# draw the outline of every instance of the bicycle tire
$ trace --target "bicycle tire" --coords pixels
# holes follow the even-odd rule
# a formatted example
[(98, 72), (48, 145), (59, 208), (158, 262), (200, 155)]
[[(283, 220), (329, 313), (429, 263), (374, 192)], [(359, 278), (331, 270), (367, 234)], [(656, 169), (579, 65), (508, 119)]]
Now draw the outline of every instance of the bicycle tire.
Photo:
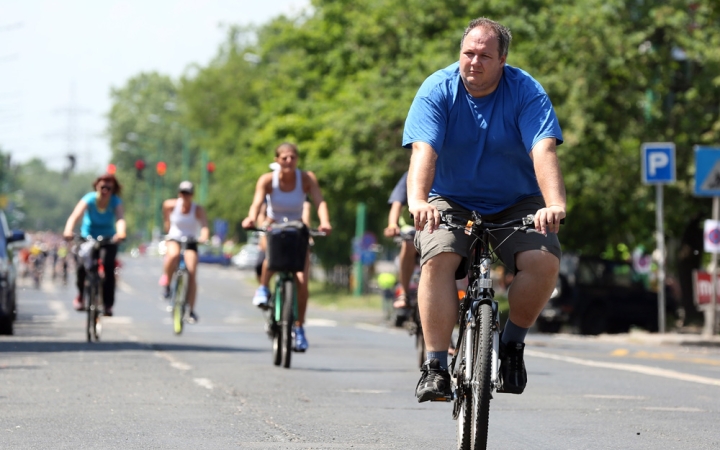
[(292, 351), (293, 347), (292, 330), (294, 322), (294, 300), (295, 294), (294, 289), (295, 285), (293, 280), (285, 280), (283, 283), (283, 294), (282, 317), (281, 325), (282, 331), (282, 337), (281, 341), (282, 351), (282, 367), (286, 368), (290, 368)]
[(490, 400), (492, 396), (492, 354), (493, 346), (492, 325), (493, 315), (492, 306), (488, 303), (480, 303), (476, 319), (477, 325), (474, 332), (475, 344), (475, 354), (472, 381), (473, 408), (472, 421), (472, 450), (486, 450), (489, 424), (489, 414)]
[(86, 310), (86, 327), (85, 327), (87, 342), (92, 342), (93, 333), (92, 320), (93, 322), (92, 309), (92, 296), (90, 283), (86, 282), (83, 291), (84, 303)]
[(417, 306), (417, 299), (416, 304), (414, 308), (414, 318), (416, 329), (415, 327), (416, 343), (416, 349), (419, 367), (422, 368), (422, 366), (427, 359), (427, 354), (421, 320), (418, 307)]
[(472, 398), (471, 394), (465, 387), (465, 364), (464, 360), (465, 346), (465, 342), (461, 341), (458, 350), (457, 360), (461, 361), (455, 373), (457, 384), (456, 388), (457, 396), (454, 401), (455, 403), (454, 408), (457, 413), (456, 417), (457, 423), (457, 450), (471, 450)]
[(183, 330), (186, 305), (187, 283), (187, 273), (181, 272), (176, 274), (175, 279), (175, 285), (173, 291), (173, 308), (172, 312), (173, 330), (176, 335), (181, 334)]
[(272, 297), (273, 299), (273, 304), (269, 314), (269, 324), (273, 342), (273, 364), (278, 367), (281, 363), (282, 357), (282, 334), (283, 330), (278, 321), (277, 318), (281, 318), (283, 291), (282, 286), (278, 283)]

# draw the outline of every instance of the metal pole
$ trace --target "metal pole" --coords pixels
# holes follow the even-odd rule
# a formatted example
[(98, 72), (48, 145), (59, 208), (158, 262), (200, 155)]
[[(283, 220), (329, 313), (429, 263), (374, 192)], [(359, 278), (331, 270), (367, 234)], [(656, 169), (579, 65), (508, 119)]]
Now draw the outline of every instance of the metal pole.
[(659, 255), (658, 268), (658, 280), (657, 284), (658, 294), (658, 327), (659, 333), (665, 333), (665, 307), (666, 303), (665, 288), (665, 248), (663, 214), (663, 184), (656, 184), (656, 216), (657, 238), (657, 247)]
[(360, 253), (356, 262), (355, 260), (354, 271), (354, 278), (355, 282), (354, 291), (354, 296), (358, 296), (362, 295), (363, 281), (362, 246), (362, 238), (365, 232), (365, 217), (366, 205), (362, 202), (357, 205), (356, 226), (356, 238), (359, 248)]
[[(711, 335), (715, 336), (717, 329), (716, 318), (717, 296), (717, 283), (718, 269), (717, 261), (718, 257), (716, 252), (711, 253), (711, 301), (709, 317), (710, 323), (710, 327), (709, 327)], [(720, 197), (713, 197), (712, 212), (712, 219), (716, 221), (720, 220)]]

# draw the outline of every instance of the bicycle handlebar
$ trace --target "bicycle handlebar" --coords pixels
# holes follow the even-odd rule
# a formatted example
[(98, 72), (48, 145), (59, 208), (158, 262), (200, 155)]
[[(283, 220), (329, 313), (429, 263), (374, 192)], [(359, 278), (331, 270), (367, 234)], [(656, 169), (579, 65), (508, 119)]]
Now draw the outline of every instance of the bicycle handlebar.
[[(512, 228), (518, 231), (529, 233), (541, 233), (534, 228), (535, 215), (529, 214), (520, 218), (511, 220), (504, 223), (496, 223), (484, 222), (481, 216), (477, 212), (473, 211), (470, 220), (464, 219), (453, 215), (440, 212), (440, 217), (446, 228), (464, 229), (468, 235), (471, 233), (473, 228), (477, 227), (482, 230), (492, 230), (504, 228)], [(561, 219), (559, 224), (564, 224), (565, 220)], [(457, 223), (458, 220), (463, 221), (463, 223)]]
[[(257, 231), (263, 233), (267, 233), (270, 228), (271, 230), (272, 226), (264, 227), (260, 226), (262, 227), (250, 227), (244, 228), (245, 230), (250, 231)], [(328, 234), (325, 232), (317, 230), (319, 229), (308, 228), (309, 234), (309, 235), (314, 237), (319, 236), (325, 236)]]

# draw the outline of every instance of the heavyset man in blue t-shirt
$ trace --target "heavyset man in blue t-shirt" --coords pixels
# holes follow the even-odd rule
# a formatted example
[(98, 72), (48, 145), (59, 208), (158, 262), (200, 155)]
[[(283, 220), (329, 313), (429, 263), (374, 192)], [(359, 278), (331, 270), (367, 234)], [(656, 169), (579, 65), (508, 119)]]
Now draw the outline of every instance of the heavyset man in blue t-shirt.
[[(510, 314), (501, 337), (500, 392), (522, 393), (527, 382), (523, 356), (525, 336), (546, 303), (556, 283), (561, 253), (557, 234), (560, 221), (566, 214), (565, 189), (555, 147), (562, 143), (562, 134), (551, 102), (541, 85), (524, 71), (506, 64), (511, 35), (507, 28), (484, 17), (471, 21), (462, 38), (459, 61), (427, 77), (416, 95), (405, 123), (403, 146), (412, 150), (408, 179), (408, 205), (418, 231), (415, 242), (420, 253), (423, 270), (418, 293), (419, 304), (428, 356), (415, 392), (420, 402), (450, 395), (450, 382), (447, 367), (447, 352), (458, 311), (455, 284), (456, 271), (460, 275), (472, 240), (461, 230), (438, 229), (440, 211), (461, 215), (471, 210), (478, 211), (488, 222), (502, 222), (535, 213), (535, 226), (542, 234), (515, 233), (496, 250), (503, 262), (515, 275), (509, 294)], [(494, 247), (508, 235), (495, 233)]]

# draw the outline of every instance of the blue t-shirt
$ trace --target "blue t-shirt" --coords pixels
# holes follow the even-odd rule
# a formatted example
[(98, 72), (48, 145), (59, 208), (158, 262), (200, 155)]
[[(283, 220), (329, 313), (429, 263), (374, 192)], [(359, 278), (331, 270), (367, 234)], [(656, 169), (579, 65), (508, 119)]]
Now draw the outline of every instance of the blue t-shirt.
[(438, 156), (430, 197), (443, 196), (467, 208), (486, 214), (497, 213), (527, 197), (541, 195), (529, 153), (537, 142), (545, 138), (554, 137), (558, 145), (563, 141), (558, 121), (549, 98), (540, 84), (524, 71), (506, 64), (497, 89), (489, 95), (481, 98), (473, 98), (464, 87), (459, 72), (458, 62), (429, 76), (419, 90), (410, 108), (404, 127), (403, 146), (411, 149), (414, 142), (424, 142), (432, 146)]
[(81, 199), (88, 205), (82, 219), (81, 228), (81, 236), (86, 237), (90, 236), (94, 238), (101, 236), (106, 237), (114, 235), (116, 231), (115, 226), (116, 221), (115, 212), (116, 207), (122, 203), (121, 199), (117, 196), (113, 194), (107, 207), (105, 210), (99, 210), (96, 203), (97, 192), (90, 192)]
[(407, 205), (407, 180), (408, 172), (405, 172), (399, 180), (393, 190), (388, 200), (388, 204), (391, 204), (395, 202), (399, 202), (403, 205)]

